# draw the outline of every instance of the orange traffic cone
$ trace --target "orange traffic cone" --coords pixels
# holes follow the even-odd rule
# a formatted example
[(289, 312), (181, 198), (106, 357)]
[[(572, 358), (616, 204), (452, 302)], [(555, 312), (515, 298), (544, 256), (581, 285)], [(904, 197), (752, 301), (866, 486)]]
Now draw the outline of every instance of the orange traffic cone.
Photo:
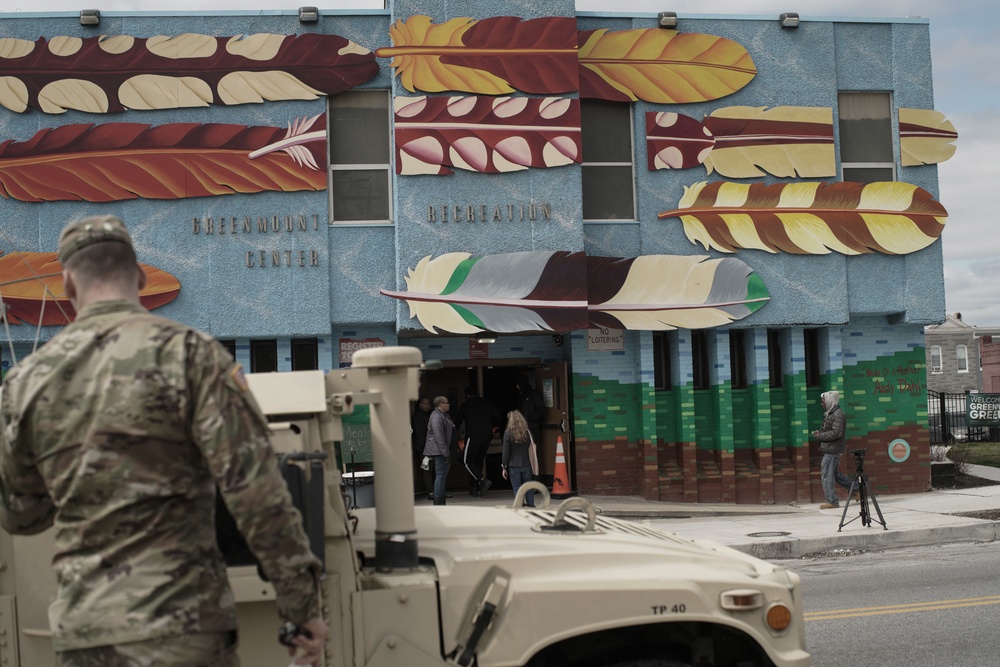
[(555, 465), (551, 497), (559, 499), (568, 497), (572, 495), (569, 483), (569, 474), (561, 436), (557, 438), (557, 446), (555, 460)]

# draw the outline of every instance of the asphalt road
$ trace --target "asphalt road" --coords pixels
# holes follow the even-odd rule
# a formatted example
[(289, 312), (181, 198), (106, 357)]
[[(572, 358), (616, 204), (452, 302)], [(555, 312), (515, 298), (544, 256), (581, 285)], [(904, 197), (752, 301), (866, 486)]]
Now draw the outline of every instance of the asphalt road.
[(816, 667), (986, 667), (1000, 664), (1000, 634), (997, 629), (1000, 618), (1000, 543), (972, 544), (964, 543), (926, 547), (897, 549), (871, 553), (835, 555), (820, 558), (779, 561), (802, 576), (805, 608), (807, 644)]

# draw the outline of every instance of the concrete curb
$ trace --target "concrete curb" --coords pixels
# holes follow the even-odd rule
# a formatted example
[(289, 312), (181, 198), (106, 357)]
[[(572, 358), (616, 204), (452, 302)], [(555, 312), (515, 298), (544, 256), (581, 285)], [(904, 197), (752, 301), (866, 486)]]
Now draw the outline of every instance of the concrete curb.
[(875, 523), (863, 532), (839, 533), (821, 537), (791, 538), (785, 537), (745, 544), (729, 544), (732, 548), (762, 559), (782, 559), (797, 558), (811, 554), (838, 549), (883, 549), (941, 544), (956, 542), (997, 542), (998, 534), (997, 522), (985, 520), (975, 520), (967, 524), (903, 530), (884, 530)]

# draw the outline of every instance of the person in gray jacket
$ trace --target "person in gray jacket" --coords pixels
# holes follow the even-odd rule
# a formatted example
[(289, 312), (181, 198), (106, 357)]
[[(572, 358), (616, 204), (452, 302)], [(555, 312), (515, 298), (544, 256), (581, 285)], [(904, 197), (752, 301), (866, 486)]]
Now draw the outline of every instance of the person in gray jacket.
[(434, 485), (433, 505), (444, 505), (446, 501), (446, 481), (451, 462), (451, 444), (455, 428), (453, 423), (447, 415), (449, 408), (448, 398), (444, 396), (436, 396), (433, 402), (434, 408), (429, 416), (426, 443), (423, 451), (423, 455), (433, 457), (435, 476)]
[(820, 450), (823, 454), (821, 465), (821, 482), (826, 502), (820, 505), (820, 509), (839, 508), (839, 499), (836, 492), (836, 484), (849, 490), (853, 480), (839, 471), (839, 464), (846, 447), (846, 417), (839, 403), (840, 395), (838, 391), (829, 391), (821, 395), (822, 404), (825, 410), (823, 425), (819, 430), (812, 431), (812, 435), (820, 441)]
[[(502, 447), (502, 474), (505, 479), (509, 479), (515, 494), (523, 483), (531, 480), (533, 474), (529, 450), (532, 440), (528, 424), (523, 415), (518, 409), (508, 412), (508, 424), (503, 436)], [(526, 494), (525, 501), (528, 506), (533, 506), (534, 491), (530, 491)]]

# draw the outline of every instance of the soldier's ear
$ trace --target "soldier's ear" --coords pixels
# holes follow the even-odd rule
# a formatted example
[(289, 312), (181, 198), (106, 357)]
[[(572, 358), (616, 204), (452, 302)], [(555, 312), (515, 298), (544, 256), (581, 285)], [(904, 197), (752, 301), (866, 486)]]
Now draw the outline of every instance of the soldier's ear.
[(75, 284), (69, 271), (63, 268), (62, 274), (62, 278), (64, 286), (64, 293), (66, 297), (72, 301), (76, 297), (77, 293)]

